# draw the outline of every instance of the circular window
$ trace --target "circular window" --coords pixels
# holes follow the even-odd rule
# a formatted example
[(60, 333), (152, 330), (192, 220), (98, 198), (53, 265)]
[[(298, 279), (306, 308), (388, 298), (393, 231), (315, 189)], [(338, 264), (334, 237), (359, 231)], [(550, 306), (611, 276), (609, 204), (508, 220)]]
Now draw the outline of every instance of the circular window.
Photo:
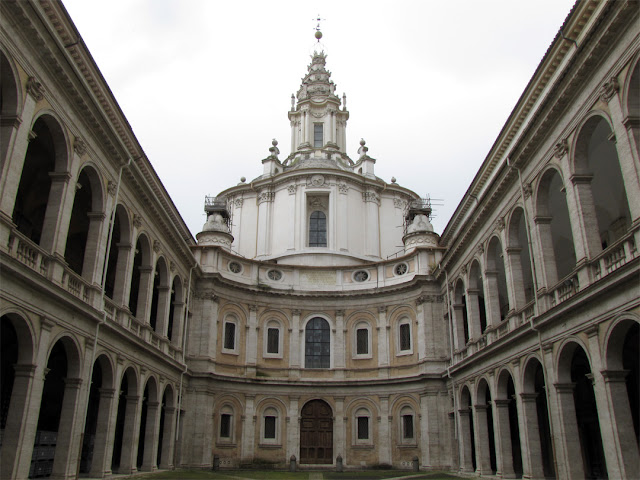
[(242, 265), (237, 262), (231, 262), (228, 264), (228, 268), (230, 272), (235, 273), (240, 273), (242, 270)]
[(278, 270), (270, 270), (267, 272), (267, 276), (270, 280), (277, 281), (281, 280), (283, 275), (282, 276), (282, 272)]
[(353, 275), (353, 279), (357, 282), (363, 282), (368, 280), (369, 278), (369, 274), (366, 270), (361, 270), (356, 272)]
[(397, 264), (394, 269), (395, 274), (399, 276), (406, 274), (408, 271), (408, 265), (405, 263), (399, 263), (401, 264)]

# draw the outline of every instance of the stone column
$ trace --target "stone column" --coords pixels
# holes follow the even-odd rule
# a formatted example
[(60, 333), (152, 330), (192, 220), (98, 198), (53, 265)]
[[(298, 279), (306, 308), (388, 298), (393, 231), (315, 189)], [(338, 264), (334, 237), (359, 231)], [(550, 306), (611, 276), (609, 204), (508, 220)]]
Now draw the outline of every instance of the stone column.
[(106, 238), (101, 242), (103, 227), (105, 223), (105, 212), (88, 212), (89, 222), (89, 226), (88, 230), (83, 264), (82, 269), (82, 277), (91, 284), (101, 285), (104, 262), (105, 258), (106, 242)]
[(363, 196), (365, 216), (365, 226), (364, 239), (365, 247), (364, 254), (370, 256), (378, 258), (380, 254), (380, 239), (379, 216), (379, 211), (380, 203), (379, 194), (373, 189), (370, 191), (363, 192)]
[(521, 436), (524, 440), (522, 444), (523, 477), (528, 478), (535, 479), (544, 477), (542, 453), (536, 401), (538, 393), (520, 393), (521, 402), (522, 420)]
[(479, 289), (468, 289), (466, 293), (466, 301), (467, 315), (469, 326), (469, 337), (475, 340), (480, 338), (482, 334), (482, 330), (480, 320), (480, 313), (478, 299)]
[(11, 399), (2, 441), (0, 469), (0, 478), (27, 478), (34, 443), (42, 392), (44, 381), (45, 369), (36, 365), (19, 364), (14, 366), (14, 379)]
[[(171, 338), (171, 344), (175, 347), (181, 349), (182, 347), (183, 324), (185, 303), (182, 301), (175, 301), (173, 304), (174, 310), (173, 314), (173, 318)], [(214, 321), (213, 326), (214, 331), (216, 326)]]
[(501, 319), (499, 298), (498, 275), (498, 271), (494, 270), (485, 270), (484, 275), (484, 282), (485, 302), (487, 322), (487, 326), (496, 327), (501, 323)]
[(255, 395), (246, 395), (245, 400), (245, 411), (243, 416), (242, 414), (242, 428), (241, 451), (241, 461), (246, 462), (252, 462), (254, 455), (255, 432), (256, 420), (254, 406)]
[[(295, 239), (296, 231), (295, 227), (298, 221), (300, 221), (298, 215), (296, 215), (296, 208), (297, 204), (296, 200), (298, 187), (295, 183), (288, 186), (288, 192), (289, 196), (288, 205), (288, 215), (289, 219), (288, 223), (287, 250), (295, 250)], [(293, 147), (291, 151), (295, 151), (295, 147)]]
[[(377, 329), (378, 365), (380, 367), (389, 367), (389, 338), (388, 331), (389, 327), (386, 314), (387, 310), (387, 306), (380, 306), (378, 309), (378, 325)], [(385, 371), (379, 370), (379, 376), (387, 377), (389, 372)]]
[(460, 303), (460, 304), (453, 304), (454, 320), (454, 326), (453, 330), (454, 336), (454, 344), (457, 350), (464, 349), (466, 345), (464, 330), (464, 304)]
[(113, 296), (113, 301), (119, 306), (128, 306), (128, 302), (130, 290), (130, 283), (129, 279), (131, 278), (130, 269), (130, 253), (132, 249), (132, 243), (118, 243), (117, 246), (118, 256), (116, 264), (116, 272)]
[(480, 475), (492, 475), (490, 449), (490, 439), (489, 435), (487, 409), (490, 408), (487, 404), (477, 404), (473, 406), (474, 420), (475, 445), (476, 461), (476, 472)]
[(346, 455), (346, 425), (347, 417), (345, 417), (344, 406), (344, 397), (334, 397), (335, 403), (335, 414), (334, 430), (335, 432), (333, 457), (334, 461), (337, 456), (340, 455), (345, 459), (345, 465), (347, 460)]
[(69, 378), (65, 380), (65, 387), (59, 425), (57, 435), (57, 441), (52, 473), (52, 477), (69, 478), (76, 473), (78, 457), (79, 439), (74, 437), (73, 433), (77, 426), (76, 424), (81, 414), (82, 409), (79, 404), (80, 391), (82, 382), (82, 378)]
[(607, 436), (603, 435), (603, 443), (605, 447), (606, 460), (609, 477), (631, 478), (640, 472), (640, 461), (627, 391), (625, 379), (629, 371), (601, 371), (603, 381), (596, 384), (596, 388), (602, 392), (601, 398), (606, 399), (606, 406), (609, 411), (610, 425), (612, 433), (611, 438), (613, 445), (609, 445)]
[(567, 203), (571, 213), (570, 218), (572, 221), (572, 230), (575, 248), (576, 259), (579, 264), (581, 259), (589, 259), (594, 257), (602, 251), (601, 241), (600, 239), (595, 205), (591, 187), (592, 175), (582, 175), (574, 174), (570, 179), (573, 186), (572, 192), (567, 189)]
[(551, 223), (551, 217), (545, 216), (536, 216), (534, 220), (537, 232), (537, 237), (539, 241), (540, 255), (537, 256), (537, 265), (541, 266), (543, 275), (538, 277), (538, 288), (544, 287), (549, 288), (555, 285), (558, 281), (558, 276), (556, 264), (555, 253), (553, 246), (550, 223)]
[(115, 418), (111, 421), (114, 399), (116, 390), (112, 388), (100, 388), (100, 394), (98, 414), (93, 452), (90, 471), (90, 476), (101, 478), (111, 473), (111, 463), (113, 443), (111, 440), (111, 451), (109, 448), (109, 441), (115, 433)]
[(289, 338), (290, 344), (289, 348), (290, 360), (290, 367), (292, 370), (296, 370), (294, 377), (299, 378), (299, 372), (297, 372), (300, 368), (300, 356), (301, 348), (300, 317), (301, 311), (297, 309), (292, 309), (292, 327), (289, 333)]
[(165, 414), (161, 450), (161, 459), (159, 467), (162, 469), (168, 470), (173, 469), (173, 461), (175, 442), (176, 408), (165, 406), (164, 409)]
[(118, 470), (118, 474), (124, 474), (135, 473), (137, 470), (137, 454), (140, 422), (141, 406), (141, 396), (137, 395), (126, 395), (126, 402), (121, 454), (120, 463)]
[(333, 357), (335, 359), (334, 368), (337, 369), (342, 369), (337, 372), (339, 378), (344, 377), (345, 359), (345, 338), (346, 330), (344, 327), (344, 310), (335, 310), (336, 319), (335, 340), (335, 349)]
[(153, 471), (157, 470), (157, 457), (160, 416), (160, 402), (147, 402), (147, 412), (146, 425), (141, 425), (145, 430), (144, 445), (143, 460), (141, 468), (142, 471)]
[(494, 428), (496, 444), (497, 475), (503, 478), (515, 478), (515, 474), (513, 466), (513, 460), (508, 406), (509, 408), (509, 399), (497, 399), (493, 400), (494, 410)]
[(416, 300), (416, 310), (417, 331), (418, 361), (423, 361), (426, 357), (426, 346), (427, 342), (426, 331), (426, 320), (424, 304), (426, 300), (426, 297), (422, 296)]
[(348, 225), (349, 219), (348, 196), (349, 186), (345, 183), (337, 185), (338, 195), (336, 200), (337, 206), (337, 216), (335, 224), (336, 225), (337, 243), (337, 250), (346, 252), (349, 251)]
[[(563, 450), (556, 452), (558, 466), (563, 468), (567, 478), (585, 478), (585, 474), (583, 466), (582, 453), (579, 433), (577, 423), (574, 399), (574, 395), (575, 383), (554, 383), (558, 408), (558, 412), (561, 423), (557, 429), (554, 429), (555, 442), (556, 446), (561, 445)], [(563, 478), (560, 471), (558, 472), (558, 477)]]
[(152, 298), (153, 278), (153, 266), (139, 266), (140, 278), (138, 294), (138, 298), (136, 314), (136, 318), (142, 323), (148, 323), (149, 321), (151, 302)]
[(474, 472), (472, 458), (472, 451), (470, 425), (470, 411), (466, 408), (458, 409), (459, 441), (460, 461), (460, 471), (464, 473), (469, 473)]
[(379, 445), (378, 450), (380, 464), (387, 464), (391, 465), (393, 461), (391, 448), (392, 444), (391, 425), (392, 419), (389, 408), (389, 396), (379, 396), (380, 417), (378, 417), (379, 424), (377, 445)]
[(526, 301), (524, 283), (524, 279), (520, 256), (522, 251), (522, 247), (506, 247), (506, 254), (507, 284), (511, 294), (512, 302), (511, 304), (516, 311), (521, 309), (526, 305)]
[(420, 439), (419, 445), (420, 445), (421, 456), (420, 461), (421, 465), (426, 466), (432, 465), (433, 463), (431, 459), (430, 442), (431, 433), (429, 429), (429, 415), (428, 394), (420, 394), (420, 413), (419, 417)]
[(258, 333), (257, 318), (257, 305), (249, 305), (249, 315), (248, 324), (246, 328), (247, 332), (246, 337), (246, 363), (248, 367), (253, 367), (254, 372), (257, 360), (257, 337)]
[(51, 183), (45, 215), (42, 234), (40, 242), (40, 246), (44, 249), (58, 255), (62, 258), (64, 257), (68, 230), (74, 198), (73, 192), (69, 192), (69, 182), (71, 178), (71, 174), (67, 172), (52, 172), (48, 174), (51, 178)]
[(271, 253), (271, 240), (272, 218), (272, 209), (275, 193), (266, 189), (258, 193), (257, 203), (258, 201), (257, 236), (257, 257), (268, 255)]
[(168, 319), (170, 308), (170, 300), (171, 296), (170, 291), (171, 287), (168, 285), (160, 285), (158, 288), (158, 303), (156, 323), (156, 333), (162, 337), (167, 337)]
[(300, 452), (299, 451), (300, 440), (299, 417), (299, 396), (289, 396), (289, 404), (287, 420), (287, 428), (286, 457), (287, 461), (294, 454), (299, 461)]

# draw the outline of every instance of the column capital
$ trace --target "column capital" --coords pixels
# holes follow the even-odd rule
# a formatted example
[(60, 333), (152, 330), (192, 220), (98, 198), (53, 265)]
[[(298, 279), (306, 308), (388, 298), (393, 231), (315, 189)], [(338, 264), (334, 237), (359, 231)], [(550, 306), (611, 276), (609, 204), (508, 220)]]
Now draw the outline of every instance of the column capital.
[(538, 393), (532, 392), (534, 393), (520, 393), (521, 398), (524, 403), (535, 402), (538, 396)]
[(66, 388), (74, 388), (79, 389), (84, 379), (80, 378), (64, 378), (65, 389)]
[(471, 411), (467, 408), (462, 408), (458, 409), (458, 414), (461, 416), (469, 416), (470, 412)]
[(32, 364), (13, 364), (14, 372), (14, 377), (27, 377), (31, 378), (34, 376), (37, 366)]
[(605, 382), (610, 383), (624, 383), (626, 380), (626, 378), (630, 372), (629, 370), (602, 370), (601, 374)]
[(510, 402), (510, 400), (508, 399), (495, 399), (492, 401), (496, 408), (507, 408)]
[(570, 382), (566, 383), (555, 383), (553, 384), (556, 389), (557, 393), (573, 393), (574, 389), (575, 389), (576, 383), (574, 382)]
[(486, 411), (489, 407), (489, 405), (485, 404), (477, 404), (473, 405), (474, 410), (481, 411)]
[(99, 388), (98, 390), (100, 394), (100, 399), (105, 398), (105, 399), (109, 398), (113, 398), (116, 391), (114, 388)]

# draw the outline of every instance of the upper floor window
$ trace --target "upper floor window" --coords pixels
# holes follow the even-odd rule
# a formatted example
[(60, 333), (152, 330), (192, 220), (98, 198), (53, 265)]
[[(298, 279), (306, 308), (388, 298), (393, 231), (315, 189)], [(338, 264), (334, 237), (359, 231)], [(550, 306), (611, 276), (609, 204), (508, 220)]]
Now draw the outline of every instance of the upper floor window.
[(316, 210), (311, 213), (309, 225), (309, 247), (327, 247), (327, 241), (326, 215), (321, 211)]
[(282, 358), (282, 344), (281, 325), (275, 320), (271, 320), (267, 323), (264, 338), (264, 348), (263, 353), (265, 357), (275, 358), (273, 357)]
[(399, 324), (399, 349), (400, 353), (411, 353), (412, 349), (411, 334), (411, 326), (408, 320), (406, 320)]
[(317, 148), (321, 148), (323, 145), (323, 124), (321, 123), (315, 123), (314, 126), (314, 147)]
[(224, 322), (223, 345), (223, 350), (234, 351), (236, 350), (236, 323), (231, 320), (227, 320)]
[(305, 333), (305, 368), (330, 368), (330, 330), (329, 323), (323, 318), (317, 317), (312, 319), (307, 323)]
[(359, 355), (365, 355), (369, 353), (368, 329), (364, 328), (358, 328), (356, 331), (356, 353)]

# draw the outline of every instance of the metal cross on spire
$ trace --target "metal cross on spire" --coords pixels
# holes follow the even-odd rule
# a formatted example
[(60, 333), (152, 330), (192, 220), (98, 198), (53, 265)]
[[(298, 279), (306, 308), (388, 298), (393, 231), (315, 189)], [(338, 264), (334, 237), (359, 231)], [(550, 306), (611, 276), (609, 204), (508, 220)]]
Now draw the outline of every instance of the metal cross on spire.
[(319, 44), (321, 37), (322, 39), (322, 33), (320, 30), (320, 22), (326, 20), (321, 18), (320, 19), (320, 14), (318, 14), (317, 18), (312, 21), (317, 21), (317, 24), (315, 28), (316, 34), (315, 32), (315, 36)]

